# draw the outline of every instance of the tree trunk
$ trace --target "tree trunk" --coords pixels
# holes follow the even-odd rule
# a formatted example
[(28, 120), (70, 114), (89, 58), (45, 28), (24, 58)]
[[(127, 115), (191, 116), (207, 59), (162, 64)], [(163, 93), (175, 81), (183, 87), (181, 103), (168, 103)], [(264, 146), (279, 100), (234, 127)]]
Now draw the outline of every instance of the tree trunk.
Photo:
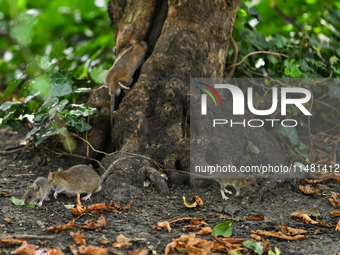
[[(236, 0), (199, 1), (195, 0), (142, 0), (138, 1), (130, 0), (109, 0), (109, 12), (116, 38), (117, 56), (129, 43), (131, 39), (147, 41), (149, 48), (146, 60), (140, 71), (138, 79), (129, 92), (122, 100), (118, 108), (114, 113), (114, 127), (111, 133), (114, 147), (119, 153), (103, 158), (102, 163), (108, 169), (114, 160), (125, 155), (137, 154), (145, 156), (153, 160), (138, 157), (120, 161), (115, 167), (115, 171), (110, 175), (105, 184), (104, 190), (111, 194), (113, 188), (120, 187), (125, 184), (141, 187), (146, 176), (156, 185), (161, 192), (168, 193), (168, 188), (163, 178), (159, 175), (157, 162), (167, 169), (179, 169), (188, 172), (190, 163), (190, 144), (189, 123), (190, 117), (189, 90), (190, 78), (196, 78), (205, 77), (210, 78), (223, 77), (226, 72), (226, 64), (227, 52), (240, 1)], [(225, 140), (226, 146), (230, 145), (230, 163), (254, 160), (249, 156), (245, 161), (243, 156), (247, 139), (243, 131), (234, 131), (230, 135), (230, 140)], [(263, 151), (270, 153), (266, 157), (276, 159), (284, 157), (276, 140), (263, 129), (256, 131), (249, 131), (247, 136), (257, 136), (268, 149), (263, 146)], [(184, 177), (178, 178), (174, 175), (173, 181), (181, 182)], [(102, 145), (109, 139), (102, 139)], [(100, 141), (92, 137), (96, 141), (99, 147)], [(271, 146), (276, 147), (274, 151)]]

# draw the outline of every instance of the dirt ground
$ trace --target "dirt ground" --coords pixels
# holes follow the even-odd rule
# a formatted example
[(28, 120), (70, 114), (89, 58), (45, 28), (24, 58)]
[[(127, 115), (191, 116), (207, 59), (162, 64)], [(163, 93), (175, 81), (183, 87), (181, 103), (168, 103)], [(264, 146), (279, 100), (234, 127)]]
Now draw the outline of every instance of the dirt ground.
[[(331, 193), (340, 191), (340, 187), (336, 180), (331, 180), (324, 182), (330, 189), (313, 196), (304, 194), (288, 181), (277, 180), (278, 184), (260, 196), (243, 189), (239, 198), (232, 195), (228, 201), (223, 201), (218, 187), (203, 187), (194, 189), (187, 186), (180, 186), (170, 185), (170, 194), (166, 196), (160, 195), (152, 185), (141, 189), (133, 186), (126, 186), (126, 189), (121, 189), (112, 194), (107, 194), (103, 191), (93, 194), (90, 201), (83, 202), (84, 207), (96, 203), (109, 203), (111, 199), (123, 207), (133, 198), (134, 200), (130, 209), (116, 213), (108, 212), (101, 213), (106, 218), (107, 226), (96, 230), (83, 230), (88, 244), (94, 244), (103, 235), (110, 240), (115, 240), (118, 235), (122, 234), (129, 238), (144, 238), (139, 240), (132, 241), (133, 245), (120, 248), (107, 247), (110, 251), (125, 254), (125, 250), (133, 250), (137, 248), (149, 248), (163, 255), (165, 246), (183, 233), (182, 227), (189, 222), (181, 221), (171, 224), (173, 232), (169, 233), (164, 229), (156, 231), (152, 228), (154, 222), (159, 222), (178, 217), (206, 217), (206, 222), (212, 227), (225, 221), (221, 216), (238, 217), (240, 221), (232, 221), (233, 237), (250, 238), (251, 230), (263, 229), (268, 230), (280, 230), (279, 225), (281, 221), (287, 226), (302, 228), (308, 231), (308, 237), (298, 241), (286, 241), (273, 238), (269, 238), (270, 248), (278, 247), (284, 255), (291, 254), (332, 254), (340, 251), (339, 243), (340, 233), (335, 231), (335, 227), (330, 228), (302, 223), (291, 218), (290, 214), (300, 208), (316, 207), (320, 213), (319, 219), (328, 223), (337, 224), (339, 218), (330, 214), (334, 209), (328, 199)], [(17, 235), (22, 234), (55, 236), (55, 240), (28, 240), (29, 243), (42, 247), (60, 247), (65, 254), (71, 254), (69, 247), (73, 242), (68, 230), (56, 233), (43, 231), (46, 227), (64, 224), (74, 219), (69, 210), (65, 208), (63, 204), (75, 204), (76, 199), (60, 194), (56, 201), (50, 193), (50, 201), (44, 201), (43, 207), (29, 208), (22, 206), (15, 206), (11, 201), (11, 197), (0, 197), (0, 235), (5, 234)], [(60, 167), (66, 168), (70, 165), (66, 158), (55, 159), (53, 155), (46, 150), (39, 148), (1, 156), (0, 167), (0, 190), (11, 191), (16, 198), (21, 198), (24, 194), (28, 185), (32, 183), (39, 176), (47, 177), (49, 171), (55, 171)], [(15, 147), (24, 136), (3, 128), (0, 132), (0, 150), (10, 147)], [(184, 194), (187, 199), (197, 195), (204, 200), (204, 208), (185, 208), (182, 198)], [(85, 213), (76, 223), (81, 223), (91, 219), (99, 219), (99, 215), (92, 215)], [(253, 221), (244, 219), (253, 214), (261, 214), (265, 216), (265, 221)], [(19, 246), (12, 246), (0, 247), (3, 254), (7, 254)], [(258, 180), (260, 188), (268, 185), (266, 180)], [(211, 234), (206, 234), (201, 238), (213, 240)], [(3, 221), (6, 217), (11, 218), (10, 222)], [(70, 231), (76, 232), (77, 228)]]

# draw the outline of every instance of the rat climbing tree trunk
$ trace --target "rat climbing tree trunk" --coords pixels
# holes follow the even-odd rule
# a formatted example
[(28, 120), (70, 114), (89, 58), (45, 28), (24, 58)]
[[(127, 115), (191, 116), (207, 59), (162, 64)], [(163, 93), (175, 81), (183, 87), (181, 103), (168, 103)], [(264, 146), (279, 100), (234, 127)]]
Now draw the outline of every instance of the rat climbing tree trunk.
[[(156, 170), (160, 166), (154, 163), (157, 162), (167, 169), (175, 169), (188, 170), (190, 162), (189, 105), (189, 84), (190, 78), (204, 78), (225, 77), (227, 52), (238, 9), (241, 0), (208, 0), (204, 1), (190, 0), (124, 0), (109, 0), (109, 15), (111, 19), (116, 41), (117, 55), (128, 45), (131, 39), (147, 41), (149, 48), (146, 61), (141, 69), (137, 80), (130, 91), (122, 100), (114, 115), (114, 127), (112, 131), (113, 146), (119, 153), (106, 157), (101, 161), (107, 169), (116, 158), (131, 153), (145, 156), (153, 160), (138, 157), (122, 161), (115, 167), (115, 171), (107, 178), (105, 191), (112, 194), (110, 190), (123, 184), (141, 186), (146, 176), (163, 192), (168, 192), (167, 186)], [(242, 155), (242, 147), (236, 149), (232, 148), (230, 158), (235, 160)], [(239, 136), (239, 142), (241, 147), (247, 142), (247, 138), (240, 132), (229, 136)], [(267, 135), (262, 135), (263, 139), (272, 139), (277, 146), (275, 139)], [(284, 155), (279, 151), (279, 156)], [(271, 149), (272, 154), (276, 153)]]

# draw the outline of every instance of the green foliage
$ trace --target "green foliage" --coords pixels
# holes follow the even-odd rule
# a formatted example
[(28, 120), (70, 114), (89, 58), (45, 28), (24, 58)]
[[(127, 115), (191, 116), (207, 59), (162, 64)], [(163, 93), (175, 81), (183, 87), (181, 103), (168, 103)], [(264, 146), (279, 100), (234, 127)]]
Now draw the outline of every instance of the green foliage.
[(219, 224), (215, 226), (213, 230), (215, 235), (217, 236), (230, 237), (232, 234), (231, 222), (230, 221), (226, 221), (224, 222)]
[(24, 205), (29, 208), (35, 208), (35, 204), (34, 203), (28, 204), (30, 205), (25, 205), (23, 200), (15, 198), (13, 195), (11, 198), (13, 204), (17, 206), (22, 206)]
[(0, 95), (0, 101), (4, 101), (12, 96), (11, 101), (4, 102), (0, 107), (0, 120), (2, 125), (10, 125), (14, 130), (19, 131), (26, 127), (28, 133), (26, 139), (33, 138), (36, 146), (49, 137), (58, 134), (67, 137), (67, 125), (81, 132), (87, 132), (91, 127), (89, 123), (89, 116), (99, 112), (83, 104), (76, 104), (79, 94), (90, 91), (93, 86), (102, 84), (107, 70), (112, 66), (114, 39), (107, 12), (106, 1), (92, 1), (70, 0), (51, 1), (45, 0), (38, 1), (26, 0), (2, 0), (0, 4), (0, 22), (2, 29), (1, 33), (7, 35), (0, 38), (0, 52), (4, 53), (0, 60), (0, 78), (6, 86), (4, 93)]
[(279, 248), (275, 247), (275, 253), (271, 250), (268, 251), (268, 255), (280, 255), (281, 254), (281, 250), (280, 252)]
[(244, 241), (242, 244), (246, 247), (252, 250), (256, 253), (260, 255), (264, 254), (263, 253), (263, 245), (259, 242), (258, 242), (247, 240), (248, 241)]
[[(332, 130), (332, 134), (340, 132), (338, 126), (339, 112), (340, 87), (338, 80), (340, 73), (339, 63), (340, 55), (339, 45), (340, 37), (340, 2), (334, 0), (321, 2), (314, 0), (299, 0), (295, 1), (275, 0), (264, 0), (260, 1), (243, 1), (240, 7), (233, 32), (233, 37), (237, 44), (239, 52), (238, 61), (244, 58), (247, 54), (259, 51), (271, 51), (277, 55), (261, 53), (250, 55), (235, 69), (234, 77), (252, 77), (256, 78), (271, 77), (270, 81), (277, 78), (287, 81), (283, 86), (307, 87), (313, 93), (311, 116), (307, 125), (307, 118), (300, 111), (290, 106), (287, 110), (286, 119), (296, 119), (300, 125), (295, 128), (285, 128), (279, 125), (274, 130), (288, 139), (297, 155), (303, 158), (308, 158), (309, 147), (300, 140), (300, 136), (309, 137), (310, 133), (315, 134), (328, 130)], [(322, 78), (319, 83), (295, 84), (290, 83), (291, 78)], [(272, 87), (269, 81), (256, 92), (260, 93), (268, 93)], [(231, 64), (233, 50), (230, 46), (230, 51), (228, 55)], [(327, 82), (328, 78), (335, 78)], [(305, 104), (306, 108), (311, 105)]]
[(274, 131), (277, 133), (282, 135), (288, 138), (290, 142), (294, 147), (295, 145), (295, 151), (297, 151), (300, 156), (304, 158), (308, 158), (308, 153), (309, 147), (302, 142), (301, 142), (299, 138), (298, 133), (295, 127), (285, 127), (281, 125), (280, 125), (276, 127)]

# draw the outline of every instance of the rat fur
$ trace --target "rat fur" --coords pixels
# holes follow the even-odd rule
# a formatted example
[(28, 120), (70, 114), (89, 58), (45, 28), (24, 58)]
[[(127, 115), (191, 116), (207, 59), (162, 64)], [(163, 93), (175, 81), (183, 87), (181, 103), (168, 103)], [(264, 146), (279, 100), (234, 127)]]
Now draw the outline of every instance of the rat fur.
[(122, 88), (128, 90), (133, 81), (133, 76), (137, 69), (143, 64), (146, 53), (148, 49), (147, 43), (145, 41), (141, 41), (131, 40), (131, 45), (122, 52), (115, 61), (112, 67), (108, 71), (105, 77), (105, 85), (107, 85), (109, 89), (109, 93), (111, 98), (111, 106), (110, 117), (111, 131), (113, 126), (113, 113), (115, 105), (115, 97), (119, 95)]
[(37, 206), (41, 207), (44, 200), (48, 201), (49, 197), (48, 196), (51, 190), (51, 185), (47, 179), (42, 177), (40, 177), (36, 179), (32, 185), (28, 187), (27, 191), (24, 196), (24, 204), (27, 205), (39, 199), (39, 203), (37, 205)]
[(118, 159), (111, 164), (103, 174), (102, 176), (99, 176), (95, 170), (91, 167), (87, 165), (79, 165), (73, 166), (67, 170), (60, 168), (55, 172), (49, 172), (48, 178), (54, 190), (54, 198), (57, 199), (58, 193), (65, 193), (68, 195), (75, 195), (79, 192), (80, 194), (87, 193), (87, 195), (81, 199), (86, 200), (90, 199), (92, 193), (100, 191), (102, 189), (101, 184), (112, 171), (115, 164), (120, 161), (128, 158), (132, 158), (134, 156), (129, 156)]

